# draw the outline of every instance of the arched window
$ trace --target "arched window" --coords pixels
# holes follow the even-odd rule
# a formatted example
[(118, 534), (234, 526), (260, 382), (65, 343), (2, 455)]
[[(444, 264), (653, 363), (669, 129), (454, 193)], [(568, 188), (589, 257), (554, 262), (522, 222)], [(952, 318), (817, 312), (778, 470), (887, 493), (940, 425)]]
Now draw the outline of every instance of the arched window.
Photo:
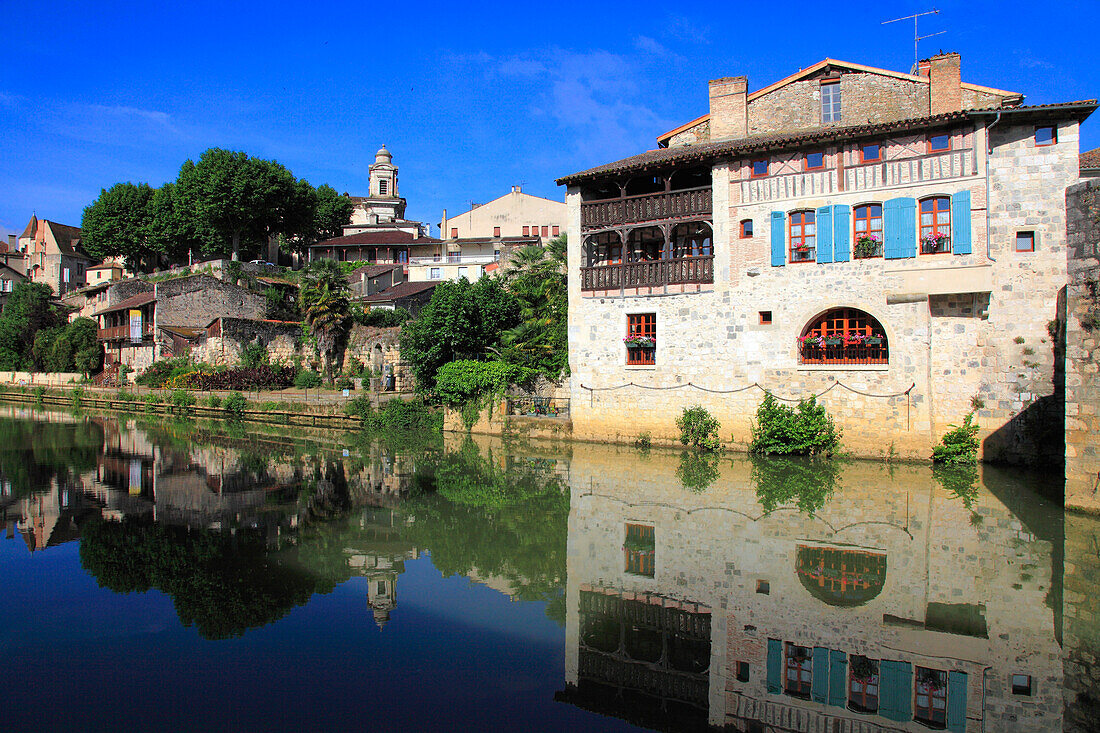
[(883, 589), (887, 568), (887, 556), (881, 553), (845, 548), (807, 546), (799, 545), (797, 549), (796, 569), (800, 582), (815, 597), (830, 605), (845, 607), (859, 606), (876, 597)]
[(588, 238), (587, 243), (588, 267), (622, 264), (622, 243), (618, 232), (605, 232)]
[(878, 257), (883, 256), (883, 213), (881, 204), (867, 204), (854, 207), (854, 242), (853, 255), (855, 259)]
[(672, 257), (676, 259), (692, 257), (708, 257), (712, 255), (711, 232), (710, 226), (705, 223), (683, 223), (675, 226), (672, 231)]
[(816, 258), (816, 233), (815, 212), (811, 210), (792, 212), (789, 217), (790, 262), (794, 263), (801, 262), (814, 262)]
[(798, 339), (801, 364), (888, 364), (888, 343), (885, 331), (876, 319), (863, 311), (851, 308), (839, 308), (828, 311), (811, 321)]
[(644, 227), (630, 231), (627, 241), (627, 262), (656, 261), (661, 259), (665, 241), (662, 230), (658, 227)]
[(938, 196), (920, 200), (920, 232), (921, 254), (949, 253), (951, 249), (951, 213), (950, 198), (945, 196)]

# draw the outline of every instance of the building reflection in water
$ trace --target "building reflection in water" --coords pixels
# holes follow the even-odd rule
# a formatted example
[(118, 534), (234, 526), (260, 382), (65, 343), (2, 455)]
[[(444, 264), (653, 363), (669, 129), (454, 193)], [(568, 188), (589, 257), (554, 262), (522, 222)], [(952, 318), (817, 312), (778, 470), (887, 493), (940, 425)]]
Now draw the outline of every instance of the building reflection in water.
[[(566, 684), (559, 699), (657, 729), (680, 730), (716, 725), (735, 730), (873, 731), (877, 730), (1026, 731), (1063, 729), (1061, 622), (1062, 511), (1025, 490), (1015, 477), (986, 468), (983, 485), (964, 489), (933, 477), (928, 468), (853, 462), (818, 480), (813, 470), (783, 472), (784, 486), (761, 485), (768, 474), (743, 457), (723, 461), (718, 477), (703, 491), (685, 490), (673, 458), (602, 446), (573, 446), (568, 558)], [(790, 477), (811, 476), (804, 487)]]

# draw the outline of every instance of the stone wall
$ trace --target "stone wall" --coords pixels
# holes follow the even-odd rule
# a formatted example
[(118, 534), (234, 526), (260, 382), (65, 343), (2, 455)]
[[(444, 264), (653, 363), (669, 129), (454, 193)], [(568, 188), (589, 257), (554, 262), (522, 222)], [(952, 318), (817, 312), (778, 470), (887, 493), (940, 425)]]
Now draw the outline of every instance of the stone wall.
[(1091, 180), (1072, 186), (1066, 194), (1069, 280), (1067, 288), (1065, 421), (1066, 465), (1065, 503), (1067, 507), (1100, 511), (1100, 376), (1098, 369), (1100, 322), (1100, 180)]
[(223, 281), (209, 275), (204, 275), (175, 279), (156, 283), (156, 294), (157, 298), (156, 321), (158, 325), (204, 328), (216, 318), (230, 314), (240, 318), (262, 319), (266, 316), (267, 304), (265, 296)]
[(1096, 591), (1097, 578), (1100, 578), (1100, 518), (1068, 512), (1065, 518), (1065, 532), (1063, 610), (1064, 692), (1065, 709), (1063, 730), (1067, 733), (1084, 733), (1095, 731), (1100, 717), (1100, 595)]

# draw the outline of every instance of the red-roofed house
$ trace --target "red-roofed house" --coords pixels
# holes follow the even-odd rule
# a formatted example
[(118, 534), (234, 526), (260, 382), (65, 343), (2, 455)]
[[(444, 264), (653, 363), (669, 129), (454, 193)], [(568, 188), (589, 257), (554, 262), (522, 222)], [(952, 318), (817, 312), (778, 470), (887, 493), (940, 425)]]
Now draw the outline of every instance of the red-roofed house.
[(28, 276), (34, 281), (50, 285), (56, 295), (60, 296), (71, 290), (83, 287), (86, 283), (86, 269), (95, 261), (80, 249), (80, 228), (40, 219), (33, 215), (28, 225), (18, 239), (18, 249), (26, 256), (24, 261)]

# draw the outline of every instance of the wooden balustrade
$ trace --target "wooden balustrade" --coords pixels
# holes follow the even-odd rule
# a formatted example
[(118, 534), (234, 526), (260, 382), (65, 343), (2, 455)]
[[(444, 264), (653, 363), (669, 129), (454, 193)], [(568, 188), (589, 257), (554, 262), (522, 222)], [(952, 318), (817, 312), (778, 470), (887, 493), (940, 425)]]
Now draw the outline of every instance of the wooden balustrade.
[(697, 188), (638, 195), (621, 198), (584, 202), (581, 206), (582, 228), (587, 230), (611, 227), (623, 224), (702, 216), (710, 217), (712, 210), (712, 195), (710, 186)]
[(681, 284), (706, 284), (713, 283), (713, 255), (675, 259), (646, 261), (612, 265), (606, 265), (581, 268), (581, 290), (613, 290), (623, 288), (648, 287)]
[[(98, 328), (98, 339), (103, 341), (126, 340), (130, 339), (130, 328), (129, 324), (122, 324), (124, 325), (102, 328)], [(142, 327), (142, 333), (143, 337), (148, 337), (153, 335), (153, 329), (151, 324), (145, 323)]]

